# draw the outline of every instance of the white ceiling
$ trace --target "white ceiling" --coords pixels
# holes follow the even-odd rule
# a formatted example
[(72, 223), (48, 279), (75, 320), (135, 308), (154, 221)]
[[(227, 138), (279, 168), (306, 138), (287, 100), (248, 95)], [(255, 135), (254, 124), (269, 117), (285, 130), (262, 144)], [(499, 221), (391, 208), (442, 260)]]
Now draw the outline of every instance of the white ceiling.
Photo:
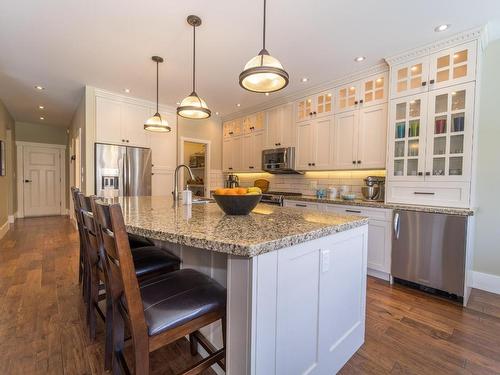
[[(291, 83), (286, 89), (269, 97), (244, 91), (238, 84), (238, 76), (246, 62), (261, 50), (262, 0), (140, 0), (2, 0), (0, 4), (0, 97), (17, 121), (40, 122), (38, 105), (45, 105), (45, 123), (68, 126), (85, 84), (122, 93), (124, 88), (131, 88), (130, 96), (155, 100), (155, 67), (149, 57), (157, 53), (166, 59), (160, 70), (160, 102), (173, 106), (191, 91), (191, 55), (192, 31), (185, 21), (188, 14), (198, 14), (204, 23), (197, 31), (197, 91), (207, 102), (212, 110), (226, 115), (239, 109), (235, 105), (241, 102), (241, 109), (333, 79), (377, 63), (384, 57), (474, 27), (500, 20), (500, 1), (496, 0), (360, 0), (268, 0), (268, 30), (267, 47), (271, 54), (279, 59), (290, 74)], [(443, 23), (452, 23), (451, 30), (436, 34), (433, 27)], [(354, 63), (353, 58), (359, 55), (368, 56), (364, 63)], [(33, 87), (39, 83), (47, 89), (37, 92)], [(299, 82), (304, 75), (310, 79), (307, 84)]]

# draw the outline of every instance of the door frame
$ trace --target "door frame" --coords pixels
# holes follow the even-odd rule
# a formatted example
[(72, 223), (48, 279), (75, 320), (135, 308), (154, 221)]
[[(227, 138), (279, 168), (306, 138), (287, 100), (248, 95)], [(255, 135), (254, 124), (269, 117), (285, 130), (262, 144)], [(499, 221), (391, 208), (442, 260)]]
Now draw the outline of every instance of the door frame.
[(60, 193), (61, 204), (60, 209), (60, 215), (67, 215), (66, 200), (66, 151), (67, 145), (54, 144), (38, 143), (32, 142), (16, 141), (17, 168), (17, 209), (16, 218), (24, 218), (24, 187), (23, 183), (24, 173), (24, 151), (25, 147), (40, 147), (56, 149), (59, 151), (60, 159), (61, 160), (60, 167), (61, 186)]
[[(205, 196), (208, 197), (210, 196), (210, 184), (211, 162), (210, 158), (211, 152), (211, 140), (191, 138), (192, 137), (186, 137), (182, 136), (180, 139), (179, 155), (178, 159), (180, 164), (185, 164), (184, 155), (184, 143), (187, 142), (205, 144), (206, 148), (206, 153), (205, 166), (206, 166), (204, 175), (205, 181)], [(181, 172), (180, 181), (184, 181), (184, 168)]]

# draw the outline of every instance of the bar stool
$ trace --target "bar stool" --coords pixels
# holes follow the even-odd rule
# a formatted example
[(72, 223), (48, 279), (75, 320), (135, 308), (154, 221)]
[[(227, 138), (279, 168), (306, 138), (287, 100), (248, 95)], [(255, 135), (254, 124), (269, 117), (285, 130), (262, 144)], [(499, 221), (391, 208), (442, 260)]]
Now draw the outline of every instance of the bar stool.
[(73, 201), (75, 219), (77, 223), (77, 225), (79, 236), (79, 253), (78, 276), (78, 281), (81, 285), (83, 280), (84, 262), (84, 250), (83, 248), (84, 244), (82, 230), (81, 216), (79, 207), (79, 203), (77, 198), (77, 194), (81, 191), (78, 188), (73, 186), (71, 189), (71, 194)]
[[(98, 315), (105, 321), (106, 331), (105, 368), (108, 369), (111, 367), (111, 342), (112, 320), (106, 318), (111, 316), (111, 304), (109, 300), (106, 285), (106, 279), (102, 265), (99, 241), (97, 235), (95, 220), (92, 211), (92, 200), (97, 199), (94, 197), (86, 197), (81, 193), (77, 194), (82, 220), (82, 227), (84, 236), (85, 250), (86, 277), (87, 303), (86, 315), (89, 328), (89, 334), (92, 341), (95, 339), (96, 331), (96, 316)], [(155, 246), (145, 246), (131, 249), (132, 257), (136, 268), (137, 276), (142, 282), (146, 282), (166, 273), (180, 269), (180, 259), (176, 256), (168, 251)], [(107, 299), (106, 306), (106, 316), (99, 307), (99, 302), (105, 298)]]
[[(183, 269), (166, 274), (152, 282), (140, 284), (135, 275), (135, 268), (128, 241), (121, 208), (118, 204), (108, 205), (100, 201), (93, 201), (99, 237), (102, 243), (104, 270), (111, 295), (113, 323), (113, 357), (112, 366), (113, 374), (131, 373), (123, 354), (125, 326), (129, 329), (132, 335), (134, 358), (134, 374), (139, 375), (149, 375), (149, 353), (190, 334), (192, 353), (196, 355), (196, 339), (208, 351), (208, 356), (186, 370), (181, 374), (197, 375), (217, 362), (224, 369), (226, 317), (226, 289), (206, 275), (191, 269)], [(216, 350), (198, 330), (217, 321), (222, 320), (223, 339), (224, 347)]]

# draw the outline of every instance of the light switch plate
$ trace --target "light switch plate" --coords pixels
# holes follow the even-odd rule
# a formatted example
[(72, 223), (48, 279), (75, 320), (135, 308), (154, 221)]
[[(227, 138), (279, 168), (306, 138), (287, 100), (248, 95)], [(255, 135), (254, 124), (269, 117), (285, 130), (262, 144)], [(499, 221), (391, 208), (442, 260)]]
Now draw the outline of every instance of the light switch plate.
[(330, 251), (328, 250), (322, 250), (321, 259), (321, 264), (322, 272), (324, 273), (329, 271), (330, 261)]

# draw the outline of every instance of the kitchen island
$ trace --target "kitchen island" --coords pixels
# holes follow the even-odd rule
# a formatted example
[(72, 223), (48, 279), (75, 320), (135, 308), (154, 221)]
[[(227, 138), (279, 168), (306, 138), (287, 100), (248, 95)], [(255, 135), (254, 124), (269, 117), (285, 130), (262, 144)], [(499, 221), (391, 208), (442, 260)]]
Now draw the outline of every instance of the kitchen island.
[[(128, 197), (116, 199), (122, 206), (128, 232), (152, 239), (159, 245), (170, 249), (181, 257), (184, 268), (194, 268), (211, 276), (227, 288), (227, 340), (226, 373), (231, 375), (312, 374), (332, 374), (338, 371), (364, 342), (365, 316), (367, 240), (367, 219), (356, 216), (309, 212), (298, 209), (259, 204), (249, 216), (226, 216), (214, 202), (189, 206), (180, 205), (165, 197)], [(214, 324), (203, 333), (219, 348), (222, 344), (220, 326)]]

